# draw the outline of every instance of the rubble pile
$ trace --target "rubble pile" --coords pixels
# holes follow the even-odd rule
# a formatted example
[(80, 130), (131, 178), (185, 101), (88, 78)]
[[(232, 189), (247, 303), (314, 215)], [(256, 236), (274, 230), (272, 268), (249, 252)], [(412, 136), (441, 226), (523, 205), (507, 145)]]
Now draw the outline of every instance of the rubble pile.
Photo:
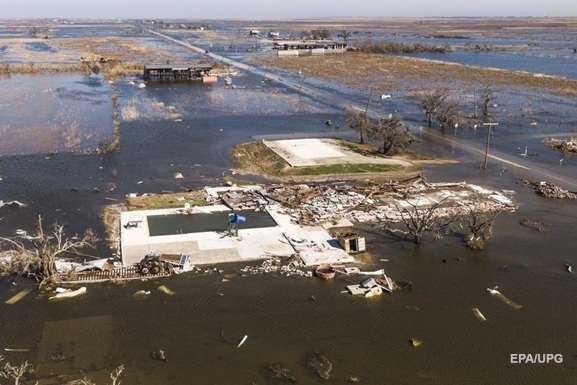
[(548, 146), (554, 149), (559, 150), (563, 152), (577, 153), (577, 138), (571, 138), (564, 140), (553, 138), (546, 138), (543, 142)]
[[(340, 185), (274, 185), (246, 190), (233, 190), (220, 195), (223, 202), (232, 209), (263, 209), (270, 204), (279, 204), (284, 207), (295, 222), (301, 225), (316, 225), (326, 222), (336, 222), (343, 218), (355, 222), (381, 222), (385, 221), (398, 222), (402, 220), (402, 207), (421, 209), (427, 209), (438, 202), (445, 201), (435, 214), (440, 217), (467, 215), (471, 209), (477, 212), (513, 211), (514, 207), (510, 200), (500, 193), (465, 183), (442, 183), (430, 184), (421, 176), (402, 182), (392, 181), (386, 184), (362, 186)], [(403, 203), (411, 202), (408, 206)]]
[(576, 199), (577, 195), (559, 187), (552, 183), (548, 182), (541, 182), (535, 186), (536, 193), (540, 195), (547, 198), (570, 199)]

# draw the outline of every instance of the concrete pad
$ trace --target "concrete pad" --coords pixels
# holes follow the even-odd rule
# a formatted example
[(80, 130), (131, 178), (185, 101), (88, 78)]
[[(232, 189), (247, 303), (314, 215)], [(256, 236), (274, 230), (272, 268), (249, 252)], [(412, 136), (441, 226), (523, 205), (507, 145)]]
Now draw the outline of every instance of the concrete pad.
[(315, 138), (313, 139), (298, 139), (263, 141), (263, 143), (280, 156), (293, 167), (315, 166), (333, 164), (363, 164), (363, 163), (396, 165), (406, 167), (412, 166), (411, 163), (400, 159), (371, 156), (365, 156), (355, 152), (339, 144), (337, 140), (329, 138)]
[[(149, 236), (147, 215), (175, 215), (175, 209), (155, 210), (146, 210), (121, 213), (121, 249), (123, 265), (127, 266), (137, 263), (148, 253), (167, 254), (188, 254), (190, 263), (194, 265), (202, 265), (255, 260), (277, 256), (291, 256), (298, 251), (304, 255), (303, 259), (307, 265), (315, 265), (323, 263), (335, 263), (354, 262), (354, 258), (348, 255), (322, 226), (301, 226), (294, 223), (291, 217), (281, 206), (273, 205), (267, 207), (268, 214), (273, 218), (277, 226), (239, 229), (236, 237), (230, 236), (224, 231), (214, 231), (180, 234)], [(211, 206), (199, 207), (199, 213), (224, 211), (222, 205), (215, 209)], [(126, 227), (129, 218), (142, 218), (133, 226)], [(288, 240), (292, 238), (302, 240), (302, 244), (296, 246)], [(202, 215), (193, 213), (185, 215)]]

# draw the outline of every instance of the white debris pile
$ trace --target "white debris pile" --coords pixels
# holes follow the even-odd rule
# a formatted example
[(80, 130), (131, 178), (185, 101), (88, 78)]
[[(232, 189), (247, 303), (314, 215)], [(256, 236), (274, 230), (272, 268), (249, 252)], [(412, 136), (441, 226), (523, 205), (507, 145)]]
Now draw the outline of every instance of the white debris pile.
[(254, 266), (246, 266), (240, 269), (240, 272), (244, 275), (252, 275), (268, 273), (280, 273), (281, 275), (290, 276), (295, 275), (311, 277), (313, 272), (301, 270), (305, 266), (298, 256), (296, 255), (288, 259), (272, 258), (264, 260), (260, 265)]

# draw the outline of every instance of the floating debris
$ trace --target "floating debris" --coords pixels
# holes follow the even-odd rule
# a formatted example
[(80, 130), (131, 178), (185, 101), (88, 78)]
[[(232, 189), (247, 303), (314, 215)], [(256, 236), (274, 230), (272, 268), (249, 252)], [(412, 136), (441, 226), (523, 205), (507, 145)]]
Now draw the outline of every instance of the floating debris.
[(26, 207), (27, 205), (16, 200), (8, 202), (4, 202), (3, 200), (0, 200), (0, 208), (4, 207), (5, 206), (16, 207), (20, 208), (21, 207)]
[(520, 225), (525, 227), (532, 228), (540, 232), (545, 233), (543, 232), (548, 232), (549, 230), (545, 224), (539, 221), (525, 219), (521, 219), (519, 223), (520, 223)]
[(310, 355), (307, 361), (307, 365), (315, 371), (321, 378), (325, 379), (329, 379), (330, 373), (333, 367), (331, 362), (329, 361), (327, 357), (318, 352), (313, 353), (315, 354)]
[(528, 185), (533, 187), (538, 195), (548, 198), (565, 199), (577, 199), (577, 194), (568, 191), (558, 186), (553, 183), (544, 181), (538, 182), (530, 181), (525, 179), (518, 182), (523, 185)]
[(175, 292), (170, 289), (166, 286), (164, 285), (162, 285), (158, 287), (157, 290), (162, 292), (168, 295), (172, 295), (171, 296), (175, 294)]
[(19, 352), (23, 353), (25, 352), (29, 352), (29, 349), (25, 348), (4, 348), (4, 351), (11, 352)]
[(246, 341), (248, 337), (248, 335), (245, 335), (241, 340), (237, 346), (236, 347), (238, 348), (242, 346)]
[(279, 364), (272, 364), (268, 365), (268, 367), (269, 371), (270, 370), (273, 377), (281, 380), (296, 383), (297, 381), (295, 377), (294, 377), (290, 374), (290, 370), (284, 368)]
[(496, 291), (497, 287), (493, 288), (494, 289), (487, 288), (487, 291), (493, 296), (497, 298), (506, 304), (515, 309), (520, 309), (522, 306), (512, 301), (505, 296), (497, 290)]
[(31, 289), (24, 289), (9, 299), (5, 301), (5, 304), (10, 304), (8, 305), (14, 304), (19, 301), (25, 296), (31, 292)]
[(133, 294), (134, 299), (135, 298), (138, 299), (142, 299), (147, 298), (151, 295), (151, 291), (139, 290)]
[(54, 296), (49, 297), (49, 300), (58, 299), (69, 298), (84, 294), (88, 291), (87, 290), (86, 287), (82, 287), (76, 290), (67, 290), (58, 292), (60, 290), (57, 290), (57, 292)]
[(409, 340), (410, 344), (414, 347), (418, 347), (422, 345), (422, 341), (421, 341), (417, 339), (413, 338)]
[(166, 355), (164, 350), (157, 350), (159, 351), (154, 351), (150, 354), (153, 359), (157, 359), (163, 361), (167, 361)]
[(478, 308), (472, 308), (473, 313), (478, 320), (482, 321), (486, 321), (486, 319), (483, 314), (482, 314)]

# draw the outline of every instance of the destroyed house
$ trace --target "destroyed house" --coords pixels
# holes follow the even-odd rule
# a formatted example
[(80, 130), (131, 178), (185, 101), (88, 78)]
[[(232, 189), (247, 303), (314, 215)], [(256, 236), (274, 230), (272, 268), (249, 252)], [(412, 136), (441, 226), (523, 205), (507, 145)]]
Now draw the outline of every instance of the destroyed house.
[(334, 50), (335, 51), (343, 51), (346, 49), (347, 43), (342, 42), (338, 42), (327, 40), (316, 41), (310, 40), (311, 41), (306, 40), (302, 41), (279, 41), (274, 43), (273, 49), (280, 50), (308, 50), (323, 49), (326, 51)]
[(213, 81), (217, 79), (209, 74), (213, 67), (211, 65), (201, 64), (166, 64), (164, 65), (144, 65), (144, 72), (143, 76), (144, 80), (158, 80), (162, 81), (167, 80), (192, 80)]

